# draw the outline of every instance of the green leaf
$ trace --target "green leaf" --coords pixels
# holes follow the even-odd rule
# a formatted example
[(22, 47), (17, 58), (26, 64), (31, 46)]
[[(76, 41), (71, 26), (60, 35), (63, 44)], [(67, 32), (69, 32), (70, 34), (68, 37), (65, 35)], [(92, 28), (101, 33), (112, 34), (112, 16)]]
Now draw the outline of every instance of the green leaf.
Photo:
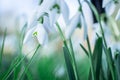
[(79, 79), (77, 66), (75, 58), (75, 54), (73, 48), (72, 42), (70, 38), (69, 43), (70, 41), (70, 51), (71, 49), (70, 53), (71, 51), (71, 56), (73, 63), (73, 67), (76, 79), (77, 80)]
[(89, 58), (89, 53), (88, 52), (82, 44), (80, 44), (81, 47), (84, 51)]
[[(99, 37), (96, 41), (95, 46), (92, 57), (93, 64), (93, 68), (95, 72), (95, 80), (99, 80), (100, 78), (99, 79), (100, 75), (100, 71), (102, 66), (102, 46), (103, 48), (102, 38)], [(92, 76), (91, 78), (92, 75), (91, 72), (91, 68), (89, 74), (89, 80), (92, 80)]]
[(67, 47), (63, 47), (64, 55), (66, 65), (68, 74), (70, 80), (75, 80), (75, 76), (73, 67), (72, 66), (70, 55), (70, 53)]
[(102, 62), (102, 48), (103, 46), (102, 42), (102, 38), (98, 38), (95, 44), (95, 47), (93, 53), (93, 63), (94, 67), (95, 71), (94, 69), (96, 76), (96, 80), (99, 80), (100, 73)]
[(27, 65), (23, 71), (23, 72), (20, 78), (23, 79), (26, 72), (28, 72), (28, 70), (30, 66), (35, 58), (37, 52), (41, 45), (39, 44), (35, 50), (35, 51), (32, 57)]
[(108, 62), (109, 60), (108, 65), (109, 63), (109, 68), (111, 72), (110, 74), (111, 74), (113, 80), (116, 80), (115, 68), (114, 63), (112, 56), (112, 52), (110, 47), (109, 46), (108, 51), (109, 56), (106, 56), (109, 58)]

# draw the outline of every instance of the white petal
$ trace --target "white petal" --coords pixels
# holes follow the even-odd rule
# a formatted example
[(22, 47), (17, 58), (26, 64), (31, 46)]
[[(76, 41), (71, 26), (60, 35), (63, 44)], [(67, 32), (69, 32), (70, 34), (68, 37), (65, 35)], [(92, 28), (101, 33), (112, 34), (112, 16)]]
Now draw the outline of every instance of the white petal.
[(44, 20), (43, 25), (45, 29), (48, 33), (51, 32), (53, 33), (55, 30), (56, 29), (52, 26), (50, 26), (50, 21), (48, 16), (44, 16)]
[(81, 22), (82, 26), (84, 29), (84, 39), (88, 38), (87, 37), (88, 31), (87, 33), (88, 28), (87, 30), (87, 25), (84, 17), (82, 15), (81, 17)]
[(29, 30), (28, 31), (25, 36), (23, 43), (24, 44), (30, 40), (31, 38), (32, 40), (32, 34), (35, 29), (35, 27), (34, 27)]
[(28, 28), (35, 26), (37, 22), (37, 19), (35, 13), (36, 15), (36, 11), (37, 9), (33, 11), (34, 12), (29, 15), (28, 16)]
[(75, 29), (80, 21), (80, 12), (78, 12), (71, 20), (69, 26), (68, 24), (67, 28), (65, 32), (65, 35), (66, 39), (69, 39), (73, 33)]
[[(88, 29), (86, 28), (90, 26), (91, 27), (93, 23), (92, 14), (91, 10), (88, 4), (84, 1), (82, 3), (82, 7), (84, 18), (81, 14), (81, 20), (82, 26), (84, 29), (84, 39), (86, 39), (87, 35), (87, 31)], [(86, 15), (86, 13), (87, 13), (87, 14)]]
[(61, 7), (60, 5), (61, 9), (61, 12), (63, 16), (66, 23), (68, 23), (69, 17), (69, 10), (68, 6), (64, 0), (61, 0)]
[(49, 9), (55, 4), (56, 0), (44, 0), (42, 4), (40, 5), (43, 9), (47, 10), (46, 9), (48, 10)]
[(115, 19), (118, 20), (120, 20), (120, 9), (119, 9)]
[(55, 2), (55, 0), (50, 0), (52, 1), (46, 0), (44, 0), (42, 4), (35, 9), (33, 14), (28, 17), (29, 18), (28, 25), (28, 26), (32, 26), (31, 27), (36, 25), (37, 23), (37, 21), (41, 15), (42, 16), (44, 13), (48, 13), (50, 9), (53, 5)]
[(108, 16), (111, 16), (115, 10), (116, 6), (113, 2), (110, 2), (105, 8), (106, 12)]
[(111, 1), (112, 0), (103, 0), (102, 7), (105, 8)]
[(56, 22), (59, 17), (60, 14), (57, 13), (57, 9), (56, 8), (51, 11), (49, 13), (50, 22), (50, 26), (53, 26)]
[(42, 24), (38, 24), (37, 27), (33, 33), (36, 32), (37, 32), (37, 35), (36, 36), (39, 43), (39, 44), (43, 45), (47, 42), (48, 38), (48, 36)]

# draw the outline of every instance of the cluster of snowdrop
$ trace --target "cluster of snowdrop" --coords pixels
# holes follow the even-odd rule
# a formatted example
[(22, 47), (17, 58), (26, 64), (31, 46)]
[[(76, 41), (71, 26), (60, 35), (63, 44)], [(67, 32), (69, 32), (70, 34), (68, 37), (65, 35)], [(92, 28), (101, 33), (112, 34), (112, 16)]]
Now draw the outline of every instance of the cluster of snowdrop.
[[(84, 38), (86, 38), (87, 34), (87, 25), (88, 27), (86, 17), (86, 13), (84, 13), (84, 9), (82, 13), (82, 10), (84, 6), (85, 5), (80, 6), (78, 9), (78, 10), (75, 15), (71, 18), (69, 17), (70, 13), (69, 8), (66, 2), (67, 1), (61, 0), (50, 0), (52, 1), (46, 0), (41, 0), (40, 5), (36, 8), (34, 13), (28, 20), (28, 30), (25, 37), (24, 42), (25, 44), (28, 40), (29, 42), (29, 39), (34, 37), (38, 39), (39, 44), (44, 45), (48, 40), (48, 35), (49, 33), (53, 33), (56, 32), (56, 27), (57, 27), (56, 23), (58, 23), (58, 18), (59, 20), (60, 16), (62, 16), (65, 23), (66, 28), (64, 29), (66, 30), (63, 30), (64, 37), (67, 39), (69, 39), (73, 33), (76, 27), (81, 27), (81, 25), (84, 29)], [(116, 5), (115, 3), (119, 2), (116, 0), (117, 1), (111, 0), (103, 0), (102, 7), (105, 8), (106, 13), (110, 16), (111, 15), (112, 15), (115, 9)], [(116, 20), (120, 19), (120, 11), (119, 9), (117, 16), (116, 15)], [(81, 1), (80, 0), (81, 4), (86, 4), (85, 1)], [(87, 7), (89, 7), (88, 5)], [(61, 26), (60, 27), (61, 29)]]
[[(34, 14), (28, 22), (28, 30), (25, 37), (24, 42), (24, 43), (28, 41), (31, 38), (29, 37), (33, 38), (31, 37), (36, 37), (38, 41), (41, 45), (43, 45), (47, 42), (48, 38), (48, 34), (52, 32), (52, 34), (55, 30), (56, 32), (57, 22), (59, 25), (58, 20), (60, 17), (61, 16), (62, 16), (65, 23), (66, 28), (67, 29), (63, 30), (64, 37), (67, 39), (69, 39), (74, 31), (76, 27), (81, 27), (81, 19), (84, 17), (81, 15), (81, 11), (79, 8), (75, 15), (71, 18), (69, 20), (69, 17), (70, 13), (69, 8), (67, 4), (64, 0), (55, 0), (47, 1), (49, 0), (46, 0), (42, 1), (40, 5), (36, 10)], [(87, 27), (83, 28), (85, 29), (85, 34), (87, 33), (86, 28), (87, 30)], [(84, 24), (83, 22), (82, 24)], [(61, 26), (60, 27), (61, 29)]]

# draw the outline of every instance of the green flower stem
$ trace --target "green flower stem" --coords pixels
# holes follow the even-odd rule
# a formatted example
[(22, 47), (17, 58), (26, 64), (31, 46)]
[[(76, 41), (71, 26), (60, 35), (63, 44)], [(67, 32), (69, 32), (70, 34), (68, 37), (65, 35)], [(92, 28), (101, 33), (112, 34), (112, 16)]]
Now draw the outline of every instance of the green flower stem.
[(74, 53), (75, 55), (73, 48), (72, 42), (70, 38), (69, 42), (70, 46), (71, 57), (73, 62), (73, 66), (75, 74), (76, 80), (79, 80), (78, 71), (77, 73), (78, 69), (77, 71), (77, 66), (75, 58), (75, 57)]
[[(12, 74), (16, 67), (17, 68), (23, 61), (29, 54), (26, 55), (20, 59), (20, 61), (16, 59), (20, 58), (18, 57), (15, 59), (18, 61), (13, 64), (11, 64), (11, 66), (8, 71), (2, 79), (3, 80), (7, 80), (11, 74)], [(38, 45), (34, 53), (34, 55), (36, 55), (35, 54), (38, 50), (40, 46), (41, 45)], [(30, 62), (26, 68), (26, 71), (27, 69), (31, 63), (33, 61), (31, 60)], [(33, 55), (32, 57), (35, 57)], [(34, 59), (32, 58), (30, 58), (32, 59)], [(26, 72), (25, 70), (24, 72)], [(23, 74), (22, 73), (22, 75), (23, 75)]]
[(95, 77), (95, 73), (93, 65), (92, 54), (92, 53), (89, 40), (88, 35), (87, 37), (87, 43), (89, 52), (88, 56), (89, 54), (89, 60), (91, 68), (92, 78), (92, 80), (93, 80), (97, 79)]
[[(67, 43), (67, 41), (66, 38), (64, 37), (64, 35), (59, 25), (58, 22), (56, 23), (57, 27), (62, 39), (62, 37), (65, 47), (69, 50), (69, 55), (70, 55), (71, 63), (74, 71), (74, 74), (75, 74), (75, 80), (79, 80), (79, 77), (78, 77), (77, 66), (76, 66), (76, 61), (75, 61), (74, 51), (73, 50), (72, 44), (70, 39), (70, 43)], [(70, 45), (68, 46), (68, 45)], [(69, 47), (69, 46), (71, 46)]]
[[(95, 72), (93, 67), (92, 54), (92, 53), (89, 41), (88, 36), (87, 37), (87, 41), (89, 52), (88, 57), (89, 55), (89, 60), (91, 68), (92, 79), (95, 80)], [(80, 0), (78, 0), (78, 1), (82, 15), (85, 19), (82, 9), (82, 6)], [(84, 21), (85, 21), (85, 20), (84, 19)]]
[(60, 35), (64, 42), (66, 40), (62, 31), (60, 27), (58, 22), (56, 22), (56, 25), (60, 34)]
[(41, 45), (39, 44), (36, 49), (35, 51), (28, 64), (25, 68), (22, 75), (21, 74), (21, 79), (20, 80), (22, 80), (22, 79), (24, 76), (24, 75), (30, 66), (33, 61), (34, 57), (35, 57), (37, 52), (39, 49)]

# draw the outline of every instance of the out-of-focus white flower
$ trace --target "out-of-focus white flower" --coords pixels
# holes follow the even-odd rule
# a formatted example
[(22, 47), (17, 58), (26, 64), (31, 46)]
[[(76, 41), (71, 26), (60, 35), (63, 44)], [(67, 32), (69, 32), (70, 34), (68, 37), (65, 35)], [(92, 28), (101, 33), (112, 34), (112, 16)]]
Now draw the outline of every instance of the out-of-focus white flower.
[[(81, 2), (82, 8), (81, 8), (83, 12), (82, 14), (80, 11), (77, 12), (75, 16), (73, 16), (73, 17), (68, 24), (70, 25), (67, 25), (67, 29), (65, 31), (65, 35), (67, 39), (69, 39), (73, 33), (75, 29), (77, 26), (80, 27), (85, 28), (83, 29), (84, 31), (84, 37), (83, 35), (84, 39), (86, 39), (88, 31), (87, 33), (87, 25), (89, 27), (90, 26), (91, 27), (93, 21), (91, 21), (93, 20), (89, 18), (92, 18), (92, 13), (88, 5), (85, 1), (83, 1)], [(90, 14), (85, 14), (88, 13)], [(86, 9), (86, 10), (85, 11), (85, 9)]]
[(82, 23), (80, 23), (81, 21), (80, 22), (81, 13), (79, 12), (78, 11), (74, 17), (73, 15), (73, 17), (70, 21), (70, 23), (68, 25), (66, 30), (65, 31), (65, 35), (66, 39), (69, 39), (73, 33), (76, 27), (80, 24)]
[[(93, 22), (93, 17), (92, 12), (88, 4), (83, 0), (81, 4), (82, 5), (82, 9), (84, 17), (82, 16), (81, 20), (82, 22), (82, 26), (84, 29), (84, 39), (86, 39), (88, 31), (87, 33), (87, 31), (91, 26), (92, 28)], [(87, 13), (87, 14), (86, 15), (86, 13)]]
[(103, 0), (102, 6), (103, 8), (107, 6), (112, 0)]
[(106, 9), (105, 10), (108, 16), (112, 15), (115, 10), (116, 6), (115, 1), (113, 0), (103, 0), (103, 2), (102, 7)]
[(120, 9), (119, 9), (115, 19), (118, 20), (120, 20)]
[(50, 22), (50, 23), (52, 27), (54, 23), (55, 24), (57, 21), (61, 13), (63, 17), (66, 24), (68, 23), (69, 19), (69, 10), (68, 6), (64, 0), (56, 0), (54, 4), (51, 8), (49, 12)]
[[(28, 18), (28, 28), (35, 26), (36, 26), (38, 21), (40, 17), (43, 17), (44, 18), (44, 22), (46, 23), (43, 23), (44, 27), (45, 28), (47, 32), (53, 32), (53, 29), (55, 32), (55, 28), (53, 27), (54, 25), (57, 21), (60, 16), (61, 13), (66, 23), (67, 24), (69, 20), (69, 9), (65, 1), (63, 0), (55, 0), (47, 1), (49, 0), (44, 0), (41, 5), (36, 8), (35, 9), (33, 14), (29, 16), (31, 17)], [(47, 16), (45, 15), (47, 12)]]
[(41, 23), (37, 24), (38, 25), (34, 27), (29, 30), (28, 31), (24, 39), (24, 42), (22, 43), (25, 43), (31, 39), (33, 37), (37, 38), (38, 41), (40, 45), (44, 45), (47, 41), (48, 40), (48, 36), (46, 30), (44, 28), (43, 24), (39, 24)]
[(39, 18), (46, 13), (48, 13), (50, 9), (52, 6), (53, 4), (54, 6), (55, 0), (50, 0), (52, 1), (46, 0), (45, 0), (40, 4), (42, 5), (40, 5), (35, 8), (34, 7), (33, 13), (29, 15), (28, 20), (28, 27), (32, 27), (36, 25)]

